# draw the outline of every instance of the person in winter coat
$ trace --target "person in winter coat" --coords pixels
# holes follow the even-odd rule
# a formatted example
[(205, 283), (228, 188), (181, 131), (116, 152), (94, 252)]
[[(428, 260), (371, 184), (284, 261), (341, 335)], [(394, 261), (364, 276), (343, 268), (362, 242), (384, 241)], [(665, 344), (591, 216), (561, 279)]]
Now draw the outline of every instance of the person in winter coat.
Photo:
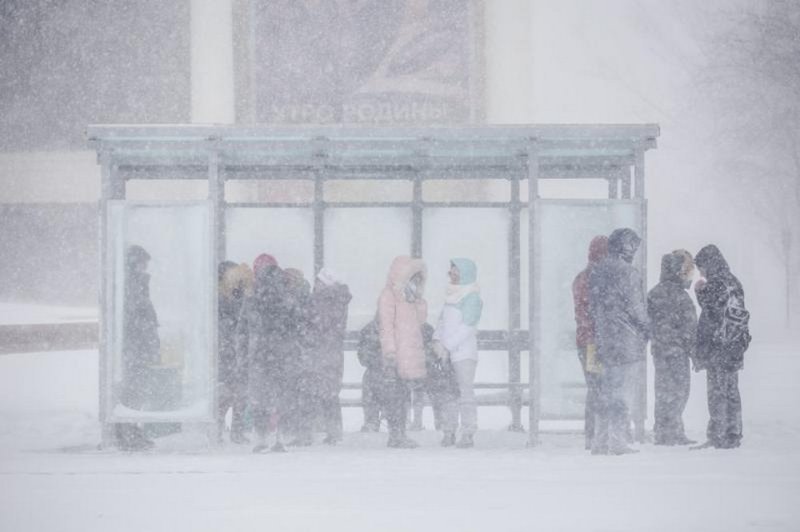
[[(138, 410), (146, 409), (155, 391), (151, 367), (160, 362), (160, 340), (158, 334), (158, 321), (156, 312), (150, 298), (150, 276), (147, 272), (147, 267), (151, 257), (147, 251), (139, 245), (132, 245), (127, 248), (125, 260), (125, 284), (123, 318), (123, 336), (124, 340), (122, 354), (123, 376), (121, 402), (124, 406)], [(117, 443), (122, 450), (144, 450), (153, 447), (154, 443), (146, 437), (143, 429), (136, 424), (120, 423), (115, 426)]]
[(589, 277), (589, 292), (590, 314), (595, 326), (595, 338), (597, 342), (597, 358), (603, 369), (600, 378), (600, 400), (592, 448), (592, 454), (625, 454), (637, 451), (627, 446), (626, 436), (628, 425), (628, 376), (631, 366), (644, 360), (648, 329), (648, 320), (640, 273), (631, 265), (642, 239), (631, 229), (624, 228), (613, 231), (608, 240), (608, 255), (591, 270)]
[(694, 355), (697, 326), (697, 317), (695, 307), (687, 291), (691, 284), (691, 275), (693, 267), (691, 256), (680, 250), (662, 256), (660, 282), (647, 294), (648, 312), (651, 328), (651, 350), (655, 371), (655, 414), (654, 435), (655, 445), (682, 445), (696, 443), (685, 436), (682, 416), (690, 391), (690, 360)]
[[(391, 395), (392, 399), (387, 407), (387, 419), (390, 431), (388, 446), (396, 448), (416, 448), (418, 444), (406, 436), (406, 405), (408, 401), (408, 389), (426, 377), (425, 353), (421, 327), (427, 320), (427, 304), (423, 296), (426, 277), (426, 268), (423, 261), (406, 256), (397, 256), (392, 262), (385, 287), (378, 300), (379, 334), (383, 359), (383, 370), (386, 389), (396, 390)], [(399, 386), (387, 386), (395, 380), (402, 384), (406, 391), (401, 391)]]
[(698, 326), (695, 365), (696, 370), (706, 369), (708, 405), (710, 417), (707, 430), (708, 441), (700, 447), (734, 448), (739, 446), (742, 438), (741, 399), (738, 387), (738, 372), (743, 366), (743, 356), (751, 339), (748, 326), (749, 315), (744, 307), (744, 293), (741, 283), (731, 272), (727, 262), (718, 248), (711, 244), (701, 249), (695, 258), (695, 264), (703, 278), (696, 283), (695, 291), (701, 310)]
[(281, 416), (289, 409), (289, 378), (291, 363), (299, 356), (299, 327), (303, 320), (302, 306), (292, 286), (292, 279), (273, 261), (260, 261), (256, 260), (254, 267), (255, 280), (253, 295), (246, 299), (236, 331), (236, 355), (248, 361), (249, 377), (248, 388), (249, 404), (258, 440), (253, 452), (265, 452), (268, 448), (266, 441), (269, 429), (276, 428), (276, 440), (271, 450), (278, 452), (286, 451), (281, 439)]
[(449, 359), (454, 369), (459, 388), (459, 410), (446, 413), (450, 418), (445, 422), (443, 446), (455, 445), (455, 428), (458, 424), (460, 414), (461, 437), (457, 445), (460, 448), (474, 447), (474, 435), (477, 430), (477, 403), (474, 390), (474, 381), (478, 360), (477, 337), (477, 327), (481, 316), (483, 304), (477, 282), (477, 267), (472, 260), (464, 258), (453, 258), (450, 263), (448, 274), (450, 280), (445, 297), (445, 305), (439, 318), (434, 337), (437, 342), (434, 347), (443, 359)]
[(219, 406), (218, 417), (219, 429), (218, 434), (221, 441), (224, 430), (225, 420), (228, 409), (232, 411), (230, 439), (234, 444), (250, 443), (246, 436), (244, 419), (247, 402), (247, 361), (239, 358), (236, 351), (235, 342), (236, 328), (246, 296), (252, 295), (253, 279), (252, 272), (247, 264), (238, 265), (230, 261), (221, 262), (218, 270), (219, 284), (218, 311), (219, 336), (218, 388)]
[(594, 266), (607, 256), (608, 248), (608, 238), (602, 235), (594, 237), (589, 245), (588, 266), (575, 277), (572, 286), (576, 327), (576, 343), (578, 350), (578, 356), (583, 372), (587, 388), (585, 403), (584, 433), (585, 437), (585, 449), (590, 450), (594, 436), (596, 411), (599, 400), (600, 365), (596, 363), (597, 344), (595, 337), (595, 326), (590, 314), (589, 295), (589, 276)]
[(426, 369), (427, 375), (424, 389), (431, 402), (434, 414), (439, 424), (436, 430), (441, 430), (447, 435), (451, 435), (442, 441), (443, 446), (451, 446), (455, 444), (455, 434), (458, 428), (459, 410), (459, 385), (455, 371), (449, 357), (442, 357), (441, 347), (438, 341), (434, 340), (435, 329), (427, 323), (422, 327), (426, 356)]
[(321, 415), (326, 433), (323, 443), (333, 445), (342, 439), (342, 418), (339, 397), (341, 390), (344, 366), (343, 348), (347, 322), (348, 306), (352, 297), (346, 284), (342, 283), (330, 269), (322, 268), (316, 278), (314, 289), (310, 297), (310, 329), (309, 366), (301, 378), (301, 385), (299, 391), (305, 398), (299, 412), (299, 428), (297, 441), (298, 445), (307, 445), (313, 442), (312, 434), (313, 422), (317, 414)]
[(378, 432), (380, 428), (381, 412), (385, 417), (385, 408), (382, 403), (383, 365), (383, 358), (380, 341), (380, 333), (377, 316), (359, 331), (359, 340), (357, 350), (358, 360), (365, 369), (362, 379), (362, 403), (364, 422), (360, 432)]

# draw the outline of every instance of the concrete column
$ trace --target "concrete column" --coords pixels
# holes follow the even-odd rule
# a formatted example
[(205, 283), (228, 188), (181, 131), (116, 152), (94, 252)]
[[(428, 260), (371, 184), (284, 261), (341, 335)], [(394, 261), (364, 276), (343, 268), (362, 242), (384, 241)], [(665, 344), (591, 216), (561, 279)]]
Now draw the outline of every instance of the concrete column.
[(231, 124), (235, 122), (235, 112), (232, 4), (231, 0), (191, 0), (191, 118), (193, 123), (210, 123)]
[(533, 122), (533, 59), (532, 34), (533, 0), (503, 0), (484, 3), (485, 45), (485, 75), (486, 121), (491, 124), (520, 124)]

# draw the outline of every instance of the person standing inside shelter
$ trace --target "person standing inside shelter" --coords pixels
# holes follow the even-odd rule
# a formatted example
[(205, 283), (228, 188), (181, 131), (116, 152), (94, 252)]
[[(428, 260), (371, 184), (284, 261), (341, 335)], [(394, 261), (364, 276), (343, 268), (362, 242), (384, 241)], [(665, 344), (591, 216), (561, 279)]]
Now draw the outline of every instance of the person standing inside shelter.
[(230, 260), (221, 263), (218, 270), (219, 286), (218, 311), (219, 329), (219, 352), (218, 375), (219, 402), (218, 421), (219, 425), (218, 438), (222, 440), (227, 412), (231, 409), (231, 424), (230, 441), (238, 444), (250, 443), (245, 434), (245, 413), (247, 402), (247, 360), (237, 356), (235, 341), (236, 329), (245, 299), (252, 293), (254, 275), (247, 264), (238, 265)]
[(651, 350), (655, 371), (654, 377), (655, 403), (654, 444), (659, 445), (683, 445), (697, 443), (688, 438), (685, 433), (682, 416), (690, 394), (690, 361), (694, 356), (697, 326), (697, 317), (695, 307), (687, 291), (691, 284), (691, 275), (694, 268), (691, 256), (687, 251), (679, 250), (662, 256), (660, 281), (648, 294), (648, 314), (651, 326)]
[(383, 403), (383, 357), (381, 349), (380, 334), (377, 314), (376, 317), (363, 327), (359, 332), (359, 338), (357, 350), (357, 356), (360, 363), (365, 369), (362, 379), (362, 404), (364, 420), (361, 432), (379, 432), (380, 428), (381, 413), (386, 418), (386, 409)]
[[(474, 389), (475, 374), (478, 362), (477, 327), (481, 317), (483, 305), (477, 280), (477, 267), (472, 260), (464, 258), (455, 258), (451, 260), (448, 275), (450, 282), (447, 288), (444, 305), (433, 337), (436, 342), (434, 348), (441, 358), (450, 360), (454, 369), (459, 389), (458, 411), (449, 409), (445, 414), (443, 447), (455, 445), (460, 448), (469, 448), (474, 446), (474, 436), (477, 430), (477, 402)], [(455, 431), (459, 424), (460, 416), (461, 437), (456, 445), (455, 439)]]
[(408, 391), (426, 377), (425, 350), (421, 327), (427, 321), (427, 303), (424, 298), (424, 289), (426, 278), (426, 266), (422, 260), (399, 255), (392, 261), (385, 286), (378, 300), (378, 318), (380, 343), (383, 357), (383, 391), (387, 396), (386, 411), (390, 434), (387, 446), (395, 448), (413, 448), (419, 445), (406, 436), (406, 426)]
[(263, 253), (256, 260), (253, 267), (255, 278), (253, 295), (246, 299), (236, 331), (236, 347), (238, 356), (247, 358), (249, 371), (248, 394), (257, 440), (253, 452), (260, 453), (268, 450), (267, 435), (272, 430), (277, 431), (272, 451), (281, 452), (286, 450), (282, 442), (280, 420), (288, 407), (288, 369), (291, 360), (297, 358), (298, 344), (297, 326), (301, 318), (301, 312), (290, 290), (290, 277), (279, 268), (276, 259)]
[(607, 256), (608, 250), (608, 237), (601, 235), (593, 238), (589, 246), (587, 267), (575, 277), (572, 286), (576, 327), (576, 343), (578, 350), (578, 356), (584, 376), (587, 389), (585, 401), (584, 433), (585, 437), (585, 449), (590, 450), (594, 436), (596, 411), (599, 403), (599, 385), (601, 368), (596, 358), (597, 348), (595, 337), (595, 327), (590, 313), (589, 298), (589, 276), (594, 266)]
[[(158, 334), (159, 323), (156, 312), (150, 297), (150, 276), (147, 270), (151, 255), (140, 245), (130, 245), (126, 251), (125, 264), (125, 283), (123, 317), (123, 345), (122, 354), (123, 376), (121, 400), (122, 405), (135, 410), (146, 409), (155, 392), (152, 367), (160, 362), (160, 340)], [(142, 427), (132, 423), (120, 423), (115, 426), (117, 444), (121, 449), (134, 451), (150, 449), (154, 446), (153, 441), (147, 438)]]
[(630, 367), (644, 360), (648, 330), (648, 321), (641, 276), (632, 263), (641, 242), (640, 237), (632, 229), (624, 228), (612, 231), (608, 241), (608, 255), (591, 270), (589, 277), (589, 293), (590, 313), (595, 325), (595, 335), (597, 343), (597, 357), (603, 369), (600, 378), (600, 402), (592, 447), (592, 454), (623, 454), (638, 452), (628, 446), (626, 434), (629, 425)]
[(729, 266), (719, 249), (713, 245), (707, 245), (699, 251), (695, 259), (695, 264), (703, 278), (696, 283), (695, 290), (701, 310), (698, 327), (695, 370), (706, 369), (709, 418), (707, 433), (708, 441), (701, 446), (727, 449), (739, 447), (742, 437), (741, 397), (738, 386), (738, 373), (743, 367), (744, 354), (751, 340), (749, 329), (749, 312), (745, 309), (743, 288), (738, 278), (731, 273)]
[(325, 428), (326, 436), (322, 443), (333, 445), (342, 440), (342, 417), (340, 399), (344, 367), (344, 356), (343, 351), (349, 304), (352, 298), (348, 286), (342, 282), (334, 272), (327, 268), (322, 268), (317, 275), (313, 291), (310, 297), (310, 333), (313, 338), (310, 342), (310, 365), (307, 379), (303, 379), (305, 389), (299, 391), (307, 397), (306, 408), (302, 409), (299, 418), (300, 427), (298, 438), (303, 445), (309, 443), (312, 431), (312, 425), (316, 415), (320, 415)]

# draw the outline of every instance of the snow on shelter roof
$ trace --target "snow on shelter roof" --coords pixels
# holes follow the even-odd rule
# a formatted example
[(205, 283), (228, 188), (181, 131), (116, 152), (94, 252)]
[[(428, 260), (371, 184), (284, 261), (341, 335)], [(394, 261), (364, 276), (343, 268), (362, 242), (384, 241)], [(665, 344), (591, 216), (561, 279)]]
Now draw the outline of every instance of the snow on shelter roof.
[(455, 171), (462, 180), (468, 170), (480, 171), (480, 177), (507, 177), (516, 170), (525, 171), (529, 154), (536, 153), (539, 163), (539, 177), (595, 177), (634, 165), (637, 154), (655, 147), (660, 128), (656, 124), (615, 125), (524, 125), (413, 127), (321, 126), (135, 125), (90, 125), (87, 130), (88, 143), (97, 150), (100, 158), (118, 166), (125, 178), (164, 179), (207, 179), (209, 159), (212, 155), (232, 178), (243, 179), (313, 178), (315, 170), (339, 174), (335, 178), (362, 177), (375, 171), (381, 179), (408, 178), (408, 173), (435, 178), (447, 177), (447, 171)]

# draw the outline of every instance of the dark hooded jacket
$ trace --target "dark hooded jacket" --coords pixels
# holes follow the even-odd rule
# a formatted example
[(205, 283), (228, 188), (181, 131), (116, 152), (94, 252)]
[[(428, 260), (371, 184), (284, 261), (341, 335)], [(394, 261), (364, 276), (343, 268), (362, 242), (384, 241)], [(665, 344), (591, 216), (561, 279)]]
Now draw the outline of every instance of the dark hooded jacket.
[(240, 384), (246, 381), (246, 364), (239, 360), (236, 354), (235, 336), (237, 325), (245, 299), (245, 290), (242, 285), (234, 286), (228, 286), (229, 277), (234, 269), (240, 267), (235, 263), (227, 261), (220, 264), (218, 279), (221, 288), (218, 301), (218, 333), (219, 351), (218, 380), (229, 385)]
[(348, 313), (348, 305), (352, 298), (347, 285), (338, 283), (328, 286), (317, 282), (311, 295), (312, 345), (312, 373), (316, 375), (318, 391), (325, 395), (338, 395), (340, 390), (343, 376), (344, 360), (343, 349)]
[(701, 249), (695, 258), (695, 264), (705, 272), (706, 284), (701, 288), (696, 290), (697, 299), (701, 309), (697, 332), (696, 369), (712, 367), (733, 371), (743, 368), (743, 350), (727, 348), (719, 343), (715, 338), (715, 333), (721, 328), (727, 301), (731, 294), (739, 296), (744, 301), (744, 293), (741, 283), (730, 271), (728, 264), (718, 248), (711, 244)]
[(672, 253), (662, 256), (660, 282), (648, 293), (648, 314), (650, 321), (651, 351), (654, 358), (682, 357), (694, 357), (697, 326), (697, 317), (694, 305), (686, 290), (689, 286), (689, 281), (683, 279), (681, 273), (685, 259), (683, 255)]
[(125, 297), (124, 302), (124, 341), (122, 357), (123, 364), (124, 388), (122, 399), (124, 405), (133, 408), (142, 408), (154, 392), (153, 385), (150, 381), (150, 367), (160, 362), (160, 342), (158, 334), (158, 319), (150, 297), (150, 276), (137, 266), (141, 263), (146, 263), (151, 257), (141, 246), (133, 245), (128, 250), (126, 257)]
[(236, 330), (236, 350), (239, 357), (248, 361), (250, 376), (250, 390), (256, 392), (270, 386), (285, 385), (289, 377), (290, 365), (299, 357), (301, 330), (306, 321), (302, 298), (296, 294), (289, 276), (276, 266), (268, 266), (258, 270), (256, 274), (253, 295), (246, 298)]
[(594, 321), (598, 360), (604, 365), (614, 366), (637, 362), (645, 358), (645, 349), (648, 333), (648, 321), (641, 278), (639, 273), (631, 264), (641, 240), (632, 229), (617, 229), (610, 235), (608, 243), (608, 256), (592, 269), (589, 276), (590, 315)]

